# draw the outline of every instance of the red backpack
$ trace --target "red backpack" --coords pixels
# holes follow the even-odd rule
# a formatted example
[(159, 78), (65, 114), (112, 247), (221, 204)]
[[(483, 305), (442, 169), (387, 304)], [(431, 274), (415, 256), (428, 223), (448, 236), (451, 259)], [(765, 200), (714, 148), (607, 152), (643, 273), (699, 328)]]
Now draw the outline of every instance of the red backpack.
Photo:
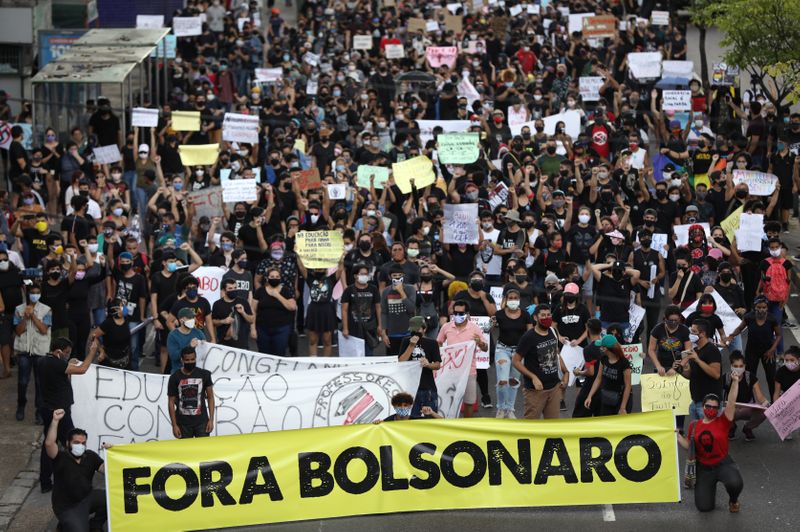
[(768, 267), (765, 273), (763, 293), (770, 302), (783, 302), (788, 300), (790, 284), (784, 264), (786, 259), (780, 258), (767, 258)]

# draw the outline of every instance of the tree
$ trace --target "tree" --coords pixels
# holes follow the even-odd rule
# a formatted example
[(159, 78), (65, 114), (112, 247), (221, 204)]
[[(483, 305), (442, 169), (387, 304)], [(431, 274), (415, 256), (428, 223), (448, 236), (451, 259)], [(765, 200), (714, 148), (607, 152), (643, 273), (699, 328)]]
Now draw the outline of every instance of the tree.
[(705, 90), (709, 90), (710, 87), (708, 75), (708, 65), (706, 45), (707, 28), (713, 24), (713, 20), (708, 17), (706, 13), (710, 5), (716, 3), (716, 0), (695, 0), (689, 9), (691, 21), (698, 29), (699, 35), (701, 82)]
[(699, 0), (696, 15), (698, 21), (705, 24), (712, 22), (725, 34), (721, 44), (728, 49), (723, 56), (726, 62), (750, 73), (752, 79), (763, 91), (765, 95), (776, 107), (779, 113), (786, 104), (796, 101), (800, 94), (800, 27), (800, 0)]

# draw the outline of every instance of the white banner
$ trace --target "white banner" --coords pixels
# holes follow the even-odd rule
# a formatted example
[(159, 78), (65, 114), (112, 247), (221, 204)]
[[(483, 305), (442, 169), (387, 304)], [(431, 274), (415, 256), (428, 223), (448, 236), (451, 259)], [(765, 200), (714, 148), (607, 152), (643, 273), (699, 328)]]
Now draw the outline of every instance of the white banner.
[[(491, 337), (490, 335), (492, 327), (491, 317), (486, 316), (470, 316), (470, 320), (479, 326), (483, 332), (483, 340), (486, 344), (487, 348), (490, 347)], [(475, 353), (477, 369), (488, 369), (490, 366), (490, 354), (488, 350), (484, 351), (480, 350), (476, 347)]]
[(584, 102), (597, 101), (600, 99), (599, 89), (603, 84), (603, 78), (598, 76), (583, 76), (579, 78), (579, 88), (581, 97)]
[(668, 110), (679, 111), (691, 111), (692, 107), (691, 104), (691, 91), (687, 90), (664, 90), (662, 94), (662, 109), (666, 111)]
[(444, 204), (443, 243), (452, 244), (478, 244), (478, 203), (470, 203), (466, 204)]
[(748, 190), (750, 195), (759, 196), (771, 196), (775, 189), (778, 179), (774, 174), (756, 171), (746, 170), (738, 170), (733, 170), (733, 181), (736, 185), (744, 183), (748, 185)]
[(671, 77), (675, 77), (686, 78), (691, 80), (693, 76), (694, 65), (693, 61), (682, 61), (671, 60), (662, 62), (662, 78)]
[[(542, 118), (544, 125), (546, 134), (551, 136), (555, 134), (555, 130), (557, 122), (564, 122), (565, 132), (574, 140), (579, 136), (581, 127), (581, 117), (578, 111), (570, 110), (565, 112), (549, 116)], [(522, 127), (527, 126), (533, 131), (535, 128), (535, 120), (514, 126), (509, 125), (512, 135), (520, 135)]]
[(159, 29), (163, 27), (164, 23), (164, 15), (145, 15), (139, 14), (136, 18), (136, 29)]
[(257, 190), (258, 186), (257, 179), (238, 179), (234, 180), (228, 179), (222, 181), (223, 203), (242, 202), (252, 202), (257, 200)]
[(131, 124), (134, 127), (157, 127), (159, 118), (159, 110), (139, 107), (137, 107), (132, 109)]
[(627, 58), (629, 71), (632, 77), (637, 79), (656, 78), (661, 76), (662, 59), (663, 59), (661, 52), (637, 52), (635, 53), (628, 53)]
[(223, 128), (222, 135), (224, 141), (235, 142), (241, 142), (255, 144), (259, 143), (258, 137), (259, 117), (256, 115), (248, 115), (233, 113), (225, 113), (223, 121)]
[(174, 17), (172, 20), (174, 35), (178, 37), (197, 36), (202, 34), (202, 19), (199, 17)]
[(439, 413), (446, 418), (459, 418), (461, 405), (468, 381), (470, 369), (475, 352), (475, 342), (463, 342), (449, 346), (440, 347), (441, 368), (433, 373), (436, 384), (439, 401)]
[(206, 299), (211, 306), (220, 298), (220, 284), (222, 277), (227, 270), (225, 268), (213, 266), (201, 266), (190, 274), (198, 279), (198, 294)]
[(100, 164), (112, 164), (122, 160), (122, 157), (118, 147), (115, 143), (111, 145), (98, 147), (94, 147), (92, 151), (95, 157), (96, 162)]
[(261, 82), (268, 83), (278, 81), (282, 76), (283, 67), (277, 67), (275, 68), (256, 68), (255, 71), (256, 81)]
[[(728, 304), (718, 292), (714, 290), (711, 293), (714, 298), (717, 309), (715, 315), (719, 317), (723, 324), (723, 329), (726, 335), (730, 335), (736, 328), (741, 323), (741, 319)], [(687, 317), (696, 310), (699, 301), (696, 301), (682, 312), (682, 316)], [(716, 331), (714, 331), (714, 335), (716, 335)]]
[[(385, 418), (393, 412), (390, 402), (392, 396), (402, 391), (416, 395), (422, 369), (418, 361), (386, 364), (354, 365), (334, 368), (217, 378), (213, 381), (216, 406), (213, 435), (226, 435), (365, 423)], [(90, 434), (89, 447), (97, 450), (102, 442), (117, 444), (174, 439), (168, 408), (167, 383), (170, 376), (127, 371), (93, 365), (85, 375), (75, 376), (72, 381), (75, 403), (72, 413), (75, 425), (84, 429)]]

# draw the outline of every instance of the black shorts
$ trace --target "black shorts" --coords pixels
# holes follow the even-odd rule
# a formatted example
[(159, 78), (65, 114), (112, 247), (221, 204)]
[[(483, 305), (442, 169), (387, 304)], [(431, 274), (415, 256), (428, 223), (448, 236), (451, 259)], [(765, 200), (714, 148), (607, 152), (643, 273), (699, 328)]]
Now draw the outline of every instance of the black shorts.
[(0, 345), (12, 345), (14, 336), (13, 333), (14, 329), (13, 322), (13, 318), (4, 314), (0, 314)]
[(206, 428), (207, 420), (205, 419), (200, 422), (191, 424), (183, 424), (179, 423), (178, 426), (181, 432), (182, 439), (201, 437), (208, 437), (209, 433), (205, 430)]

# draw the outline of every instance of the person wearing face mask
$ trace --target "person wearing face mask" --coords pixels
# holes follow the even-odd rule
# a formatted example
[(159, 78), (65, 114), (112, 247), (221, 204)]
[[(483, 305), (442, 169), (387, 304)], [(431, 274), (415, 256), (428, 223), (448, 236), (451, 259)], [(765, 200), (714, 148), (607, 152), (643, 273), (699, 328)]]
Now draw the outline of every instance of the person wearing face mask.
[(88, 251), (83, 255), (70, 255), (75, 263), (75, 268), (70, 268), (69, 277), (73, 280), (68, 290), (68, 325), (73, 346), (73, 357), (83, 361), (90, 331), (91, 315), (89, 301), (89, 294), (93, 287), (105, 280), (105, 269), (94, 268), (94, 259)]
[(249, 268), (248, 257), (247, 252), (242, 249), (234, 249), (231, 254), (231, 266), (229, 270), (222, 275), (222, 283), (231, 278), (235, 283), (235, 288), (230, 291), (232, 297), (236, 298), (240, 298), (246, 301), (251, 301), (254, 288), (254, 282), (253, 275)]
[(495, 324), (499, 332), (495, 356), (497, 375), (496, 389), (497, 395), (497, 418), (503, 418), (516, 419), (514, 406), (521, 377), (519, 371), (513, 367), (512, 358), (520, 339), (533, 325), (529, 314), (521, 308), (520, 292), (515, 288), (511, 287), (504, 290), (504, 297), (501, 309), (495, 316)]
[[(211, 313), (212, 323), (215, 328), (215, 336), (222, 345), (243, 349), (248, 349), (251, 334), (256, 332), (254, 325), (255, 319), (248, 300), (236, 296), (236, 281), (232, 279), (220, 281), (220, 298), (213, 304)], [(256, 334), (251, 335), (256, 339)]]
[(674, 305), (679, 305), (683, 310), (692, 305), (702, 294), (704, 290), (700, 275), (695, 272), (691, 265), (692, 259), (692, 255), (687, 248), (679, 248), (675, 253), (676, 274), (673, 283), (669, 288), (668, 295)]
[(363, 232), (359, 234), (355, 247), (345, 254), (344, 263), (345, 271), (347, 275), (347, 285), (352, 285), (355, 281), (355, 267), (362, 264), (368, 266), (369, 272), (370, 280), (374, 280), (375, 274), (382, 264), (382, 258), (372, 250), (372, 240), (368, 232)]
[[(739, 496), (743, 488), (743, 480), (738, 468), (728, 452), (729, 441), (727, 437), (735, 417), (736, 401), (728, 401), (721, 416), (720, 414), (720, 394), (710, 393), (702, 397), (702, 415), (695, 421), (690, 424), (688, 438), (679, 433), (677, 436), (678, 442), (685, 450), (689, 451), (689, 460), (696, 460), (696, 481), (692, 481), (695, 493), (695, 507), (702, 512), (713, 511), (715, 507), (716, 485), (719, 481), (724, 485), (729, 497), (729, 511), (737, 514), (740, 510)], [(732, 372), (730, 394), (734, 396), (738, 395), (741, 376)]]
[(256, 319), (255, 326), (257, 334), (257, 345), (260, 352), (281, 356), (285, 355), (294, 323), (297, 306), (295, 296), (295, 292), (291, 286), (283, 284), (280, 269), (271, 266), (266, 272), (266, 284), (256, 289), (253, 296), (256, 303)]
[[(287, 250), (286, 242), (280, 239), (276, 239), (269, 246), (269, 256), (265, 258), (258, 265), (254, 278), (254, 285), (256, 289), (264, 285), (267, 271), (272, 268), (277, 268), (281, 273), (281, 284), (288, 287), (293, 287), (297, 286), (298, 277), (307, 278), (307, 270), (294, 252)], [(248, 257), (251, 257), (252, 252), (248, 251)]]
[(382, 420), (377, 420), (372, 423), (390, 422), (395, 421), (404, 421), (412, 419), (439, 419), (443, 417), (429, 406), (422, 406), (418, 414), (413, 414), (413, 406), (416, 400), (410, 393), (401, 392), (394, 395), (391, 399), (391, 404), (396, 412)]
[[(72, 422), (63, 422), (70, 428), (63, 439), (59, 437), (64, 431), (60, 426), (66, 415), (65, 409), (58, 409), (53, 412), (52, 421), (48, 426), (42, 450), (52, 463), (54, 478), (52, 501), (52, 508), (62, 530), (103, 530), (107, 517), (106, 493), (104, 489), (93, 489), (93, 478), (96, 471), (105, 474), (105, 466), (103, 461), (95, 451), (87, 448), (88, 440), (87, 432), (79, 428), (72, 428)], [(107, 449), (111, 448), (110, 444), (103, 443), (102, 448)], [(59, 443), (64, 445), (64, 449), (59, 449)]]
[[(800, 349), (796, 346), (790, 346), (784, 354), (784, 365), (777, 370), (774, 380), (774, 389), (771, 393), (773, 403), (776, 401), (793, 386), (800, 378)], [(785, 437), (784, 441), (792, 440), (795, 431)]]
[(640, 277), (639, 271), (618, 260), (612, 256), (607, 256), (605, 264), (592, 264), (592, 272), (597, 288), (597, 304), (600, 308), (600, 318), (606, 330), (611, 323), (621, 323), (626, 329), (629, 324), (629, 308), (631, 292), (638, 282)]
[(0, 312), (0, 353), (3, 369), (0, 379), (11, 377), (10, 364), (13, 343), (14, 328), (13, 323), (15, 310), (23, 301), (22, 291), (23, 283), (19, 268), (9, 260), (9, 255), (7, 250), (0, 246), (0, 299), (3, 303), (3, 308)]
[[(60, 262), (53, 260), (46, 261), (43, 265), (43, 272), (44, 280), (41, 286), (41, 302), (48, 306), (52, 309), (52, 328), (54, 337), (69, 337), (69, 320), (67, 306), (70, 288), (75, 279), (73, 271), (76, 267), (76, 262), (72, 254), (65, 254), (69, 259), (69, 263), (65, 260), (63, 268)], [(68, 271), (69, 275), (64, 275)]]
[(169, 413), (172, 425), (173, 436), (177, 439), (208, 437), (214, 429), (215, 407), (215, 397), (213, 391), (213, 383), (211, 374), (207, 369), (197, 368), (195, 346), (191, 345), (180, 349), (180, 369), (173, 372), (168, 381), (167, 389)]
[[(756, 294), (762, 295), (768, 300), (768, 313), (779, 323), (783, 323), (784, 308), (788, 303), (791, 291), (791, 281), (795, 275), (795, 271), (791, 261), (782, 256), (782, 242), (778, 237), (769, 238), (767, 245), (770, 257), (763, 259), (759, 265), (761, 273), (761, 280)], [(778, 356), (783, 355), (783, 341), (781, 338), (776, 351)]]
[[(121, 299), (124, 303), (123, 308), (130, 320), (129, 325), (132, 329), (145, 320), (147, 289), (147, 284), (144, 276), (134, 270), (133, 255), (126, 251), (119, 255), (118, 267), (112, 270), (111, 283), (109, 292), (109, 297)], [(133, 333), (131, 344), (131, 367), (134, 371), (138, 371), (143, 343), (142, 335)]]
[(38, 374), (38, 361), (50, 351), (50, 347), (52, 323), (52, 311), (50, 307), (40, 302), (41, 294), (41, 288), (39, 284), (33, 284), (27, 287), (26, 301), (15, 308), (13, 321), (15, 337), (14, 342), (14, 349), (17, 357), (18, 371), (18, 392), (16, 416), (17, 421), (23, 421), (27, 402), (27, 388), (30, 380), (32, 370), (34, 373), (36, 418), (40, 418), (39, 409), (41, 405), (41, 389)]
[(600, 359), (596, 377), (584, 402), (584, 408), (589, 411), (593, 405), (593, 398), (598, 395), (598, 405), (597, 412), (599, 416), (612, 415), (624, 415), (631, 412), (632, 408), (631, 387), (631, 367), (630, 363), (623, 353), (621, 346), (616, 337), (610, 334), (605, 334), (602, 338), (595, 341), (595, 346), (600, 348), (602, 354)]
[[(199, 343), (207, 339), (203, 331), (197, 328), (197, 323), (195, 309), (188, 307), (183, 307), (178, 311), (176, 320), (178, 325), (169, 333), (167, 340), (167, 346), (169, 361), (166, 373), (171, 375), (177, 373), (183, 367), (182, 354), (184, 350), (196, 348)], [(208, 316), (210, 322), (210, 312)]]
[(346, 338), (352, 335), (365, 341), (365, 356), (371, 356), (375, 347), (381, 342), (374, 331), (382, 331), (381, 319), (380, 294), (370, 272), (370, 266), (364, 263), (359, 263), (352, 268), (353, 272), (354, 283), (348, 285), (341, 297), (342, 312), (342, 335)]
[(687, 327), (691, 327), (695, 320), (700, 319), (706, 320), (712, 328), (712, 334), (716, 334), (719, 345), (726, 345), (730, 342), (725, 333), (722, 320), (717, 314), (717, 306), (714, 297), (709, 293), (704, 293), (699, 299), (695, 310), (686, 317), (685, 324)]
[(390, 284), (381, 290), (381, 311), (382, 339), (387, 348), (387, 355), (399, 355), (402, 339), (407, 336), (409, 321), (416, 311), (416, 287), (405, 280), (405, 273), (402, 265), (393, 262), (388, 269)]
[(588, 308), (579, 300), (580, 288), (576, 283), (567, 283), (564, 287), (561, 303), (556, 306), (553, 315), (553, 322), (555, 327), (559, 334), (562, 344), (574, 347), (579, 346), (584, 344), (587, 334), (586, 324), (590, 318), (590, 314)]
[(94, 339), (102, 338), (103, 348), (98, 362), (108, 367), (131, 370), (131, 344), (132, 337), (129, 324), (129, 320), (122, 300), (114, 299), (109, 303), (106, 320), (94, 330)]
[(422, 316), (414, 316), (409, 321), (409, 328), (410, 336), (403, 339), (400, 347), (401, 353), (398, 358), (398, 362), (417, 361), (422, 367), (422, 371), (417, 392), (411, 414), (413, 416), (420, 416), (422, 408), (434, 409), (438, 410), (439, 400), (433, 372), (441, 369), (440, 347), (436, 340), (427, 337), (425, 333), (426, 325), (426, 319)]
[(779, 344), (782, 339), (782, 331), (780, 321), (768, 313), (768, 301), (763, 297), (756, 297), (753, 306), (754, 310), (743, 315), (741, 323), (731, 333), (730, 338), (738, 337), (743, 331), (747, 330), (747, 341), (744, 349), (747, 371), (757, 376), (759, 361), (763, 367), (771, 398), (774, 397), (774, 383), (776, 371), (776, 354)]
[[(749, 405), (760, 406), (765, 408), (770, 406), (770, 401), (763, 393), (757, 377), (746, 370), (745, 365), (745, 358), (741, 351), (731, 351), (729, 358), (732, 370), (723, 376), (723, 399), (737, 402), (734, 419), (728, 437), (730, 441), (736, 439), (737, 421), (747, 420), (743, 430), (745, 441), (752, 441), (756, 440), (753, 430), (766, 419), (763, 408), (752, 408), (742, 405)], [(735, 397), (731, 395), (732, 373), (737, 373), (740, 377), (739, 391)]]
[[(703, 319), (697, 319), (691, 325), (689, 339), (693, 347), (681, 353), (681, 360), (674, 362), (672, 367), (681, 375), (689, 379), (692, 402), (689, 408), (689, 415), (691, 420), (701, 419), (703, 410), (703, 398), (709, 394), (722, 395), (721, 364), (721, 354), (718, 347), (711, 340), (714, 332), (709, 322)], [(678, 428), (683, 428), (682, 420), (678, 419)]]
[[(645, 310), (646, 326), (644, 319), (640, 325), (647, 333), (644, 340), (645, 345), (649, 342), (649, 331), (655, 327), (658, 321), (661, 305), (661, 295), (658, 287), (666, 273), (665, 261), (661, 251), (652, 248), (653, 233), (646, 228), (638, 230), (639, 248), (630, 253), (628, 261), (640, 274), (639, 286), (640, 290), (638, 295), (640, 304)], [(635, 338), (639, 337), (639, 331), (635, 331)]]

